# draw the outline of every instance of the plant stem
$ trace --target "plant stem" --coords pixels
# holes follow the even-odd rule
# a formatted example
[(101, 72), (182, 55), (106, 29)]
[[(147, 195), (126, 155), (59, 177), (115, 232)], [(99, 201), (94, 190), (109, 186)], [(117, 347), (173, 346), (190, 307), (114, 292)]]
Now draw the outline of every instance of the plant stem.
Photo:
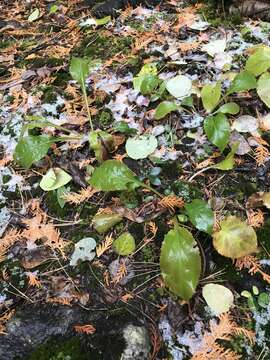
[(90, 125), (91, 129), (91, 131), (94, 131), (92, 120), (90, 111), (89, 106), (89, 104), (87, 96), (86, 89), (83, 89), (83, 93), (84, 99), (86, 106), (86, 108), (87, 112)]
[(152, 192), (153, 192), (157, 195), (162, 199), (164, 196), (159, 192), (150, 186), (142, 182), (140, 182), (141, 186), (151, 191)]

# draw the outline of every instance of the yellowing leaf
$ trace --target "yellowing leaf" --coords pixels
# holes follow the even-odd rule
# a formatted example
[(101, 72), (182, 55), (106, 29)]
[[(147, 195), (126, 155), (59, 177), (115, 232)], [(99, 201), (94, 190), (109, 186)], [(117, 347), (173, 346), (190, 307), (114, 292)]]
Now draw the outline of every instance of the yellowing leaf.
[(211, 284), (207, 284), (203, 287), (202, 294), (207, 304), (211, 309), (216, 316), (218, 316), (223, 313), (229, 311), (230, 307), (233, 305), (234, 297), (232, 291), (227, 288), (221, 285), (212, 283)]

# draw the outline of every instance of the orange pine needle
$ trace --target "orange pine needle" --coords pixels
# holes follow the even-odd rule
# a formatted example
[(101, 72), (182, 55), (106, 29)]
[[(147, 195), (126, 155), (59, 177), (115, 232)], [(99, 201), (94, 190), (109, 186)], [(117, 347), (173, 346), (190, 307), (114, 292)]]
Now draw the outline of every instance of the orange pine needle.
[(89, 334), (94, 334), (96, 332), (96, 328), (92, 325), (88, 324), (84, 325), (75, 325), (74, 328), (77, 333), (91, 335)]
[(174, 211), (174, 208), (180, 208), (184, 206), (184, 202), (182, 198), (179, 198), (174, 195), (170, 195), (165, 197), (164, 197), (159, 201), (159, 205), (165, 208), (167, 208), (173, 211)]
[(108, 235), (107, 235), (105, 239), (101, 244), (96, 247), (96, 253), (98, 258), (111, 248), (113, 241), (112, 234)]

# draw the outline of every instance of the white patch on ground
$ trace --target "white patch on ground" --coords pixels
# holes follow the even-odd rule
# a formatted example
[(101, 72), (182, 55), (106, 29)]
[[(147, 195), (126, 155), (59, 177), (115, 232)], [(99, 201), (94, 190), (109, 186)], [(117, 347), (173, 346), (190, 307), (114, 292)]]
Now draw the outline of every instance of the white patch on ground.
[(121, 360), (146, 360), (149, 358), (150, 348), (150, 344), (149, 337), (147, 331), (144, 327), (139, 326), (135, 326), (130, 324), (125, 327), (123, 331), (123, 335), (126, 342), (126, 346), (121, 356)]

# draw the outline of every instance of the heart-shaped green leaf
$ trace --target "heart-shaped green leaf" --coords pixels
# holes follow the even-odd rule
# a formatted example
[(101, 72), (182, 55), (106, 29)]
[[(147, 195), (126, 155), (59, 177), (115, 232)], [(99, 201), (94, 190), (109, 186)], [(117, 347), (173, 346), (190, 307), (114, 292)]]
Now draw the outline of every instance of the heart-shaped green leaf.
[(201, 259), (199, 250), (191, 233), (187, 230), (176, 225), (174, 229), (169, 231), (166, 235), (163, 242), (161, 250), (160, 263), (161, 272), (165, 282), (165, 284), (170, 290), (172, 292), (187, 301), (193, 296), (199, 281), (201, 270)]
[(230, 133), (230, 125), (225, 115), (221, 113), (219, 113), (214, 116), (208, 116), (205, 121), (204, 124), (204, 129), (208, 139), (222, 151), (224, 150), (229, 141)]
[(142, 185), (135, 175), (126, 165), (119, 161), (115, 160), (107, 160), (101, 164), (98, 168), (96, 168), (89, 182), (95, 188), (102, 191), (110, 191), (131, 190)]
[(65, 185), (73, 179), (70, 175), (60, 168), (50, 168), (47, 172), (42, 178), (42, 179), (40, 183), (40, 187), (45, 191), (51, 191), (59, 188)]
[(157, 144), (157, 139), (152, 135), (149, 136), (143, 135), (142, 136), (133, 138), (129, 138), (126, 143), (126, 151), (129, 157), (136, 160), (145, 158), (156, 150), (158, 143)]
[(125, 232), (116, 239), (114, 241), (112, 247), (115, 252), (119, 255), (123, 256), (127, 256), (131, 254), (135, 251), (136, 247), (135, 239), (134, 238), (129, 232)]
[(269, 69), (270, 65), (270, 48), (265, 46), (261, 47), (260, 46), (256, 52), (250, 56), (246, 63), (246, 70), (256, 76), (257, 76), (263, 73)]
[(89, 63), (87, 59), (86, 59), (74, 57), (71, 60), (70, 66), (69, 70), (71, 75), (73, 79), (77, 81), (83, 91), (85, 90), (85, 81), (89, 73)]
[(192, 90), (192, 83), (190, 79), (186, 76), (182, 75), (180, 75), (168, 80), (166, 83), (166, 88), (170, 94), (176, 98), (181, 99), (187, 97), (191, 94)]
[(257, 92), (261, 100), (270, 108), (270, 74), (269, 72), (265, 72), (267, 73), (262, 74), (259, 79), (258, 81)]
[(235, 92), (239, 92), (246, 91), (253, 89), (255, 89), (257, 85), (256, 79), (253, 74), (247, 71), (242, 71), (234, 78), (231, 84), (231, 85), (227, 91), (227, 95), (231, 94)]
[(155, 115), (154, 116), (156, 120), (159, 120), (163, 118), (167, 115), (173, 111), (175, 111), (179, 109), (179, 107), (174, 102), (166, 101), (162, 101), (158, 106), (155, 111)]
[(242, 257), (250, 254), (256, 251), (257, 247), (257, 238), (256, 233), (253, 228), (243, 221), (235, 216), (229, 216), (221, 222), (220, 226), (220, 230), (214, 232), (213, 237), (213, 244), (215, 248), (221, 255), (234, 259)]
[(201, 91), (201, 94), (203, 105), (205, 109), (208, 113), (212, 112), (218, 104), (220, 100), (221, 96), (221, 84), (222, 83), (218, 82), (214, 84), (206, 84)]
[(208, 203), (202, 200), (198, 199), (194, 199), (192, 202), (185, 205), (185, 209), (188, 216), (191, 222), (198, 230), (203, 231), (209, 234), (211, 234), (213, 230), (214, 220), (214, 214), (211, 208), (208, 204)]
[(54, 138), (46, 135), (34, 136), (30, 135), (25, 137), (21, 138), (16, 146), (14, 156), (14, 160), (19, 164), (25, 168), (30, 168), (33, 163), (38, 161), (42, 159), (46, 155), (49, 148), (54, 142)]
[(231, 103), (227, 103), (221, 106), (216, 112), (219, 113), (235, 115), (236, 114), (240, 111), (240, 109), (239, 105), (233, 102), (229, 102)]

